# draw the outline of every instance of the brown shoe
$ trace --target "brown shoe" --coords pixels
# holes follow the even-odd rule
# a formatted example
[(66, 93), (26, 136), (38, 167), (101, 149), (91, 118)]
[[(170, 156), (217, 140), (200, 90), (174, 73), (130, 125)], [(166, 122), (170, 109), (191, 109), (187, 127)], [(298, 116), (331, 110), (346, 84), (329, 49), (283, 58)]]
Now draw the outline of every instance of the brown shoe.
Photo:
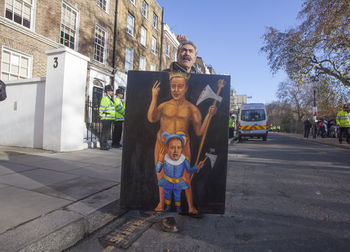
[(163, 231), (166, 232), (171, 232), (173, 233), (178, 232), (178, 227), (177, 225), (174, 217), (167, 217), (162, 219), (160, 225)]

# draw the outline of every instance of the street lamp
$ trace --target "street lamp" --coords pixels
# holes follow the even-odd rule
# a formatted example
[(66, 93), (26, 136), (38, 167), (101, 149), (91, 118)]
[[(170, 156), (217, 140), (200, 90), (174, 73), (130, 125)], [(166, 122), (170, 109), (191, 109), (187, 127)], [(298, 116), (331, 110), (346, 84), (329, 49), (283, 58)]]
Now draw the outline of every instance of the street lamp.
[(317, 114), (316, 97), (317, 81), (318, 81), (317, 77), (314, 77), (312, 81), (313, 85), (312, 84), (313, 88), (313, 138), (316, 138), (317, 132), (317, 125), (316, 127), (317, 119)]

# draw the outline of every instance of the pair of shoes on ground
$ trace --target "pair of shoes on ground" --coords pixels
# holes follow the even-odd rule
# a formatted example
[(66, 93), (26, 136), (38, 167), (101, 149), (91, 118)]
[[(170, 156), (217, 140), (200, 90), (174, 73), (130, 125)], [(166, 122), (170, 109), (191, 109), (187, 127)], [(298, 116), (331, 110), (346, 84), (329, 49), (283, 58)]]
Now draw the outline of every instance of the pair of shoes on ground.
[(168, 232), (175, 233), (179, 231), (179, 230), (174, 217), (166, 217), (168, 218), (163, 218), (160, 223), (160, 226), (163, 231)]

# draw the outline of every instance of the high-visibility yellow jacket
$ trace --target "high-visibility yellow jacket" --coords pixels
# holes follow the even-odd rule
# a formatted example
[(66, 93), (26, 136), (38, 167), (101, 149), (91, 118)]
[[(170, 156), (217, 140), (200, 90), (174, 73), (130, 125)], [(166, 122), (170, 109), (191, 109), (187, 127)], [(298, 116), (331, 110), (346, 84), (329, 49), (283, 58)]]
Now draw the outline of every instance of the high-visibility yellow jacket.
[(107, 95), (101, 99), (99, 110), (99, 114), (101, 118), (101, 120), (115, 120), (115, 113), (116, 115), (115, 109), (115, 105), (112, 98), (111, 98)]
[(115, 97), (114, 99), (115, 109), (116, 113), (115, 111), (115, 121), (124, 121), (125, 111), (125, 107), (123, 103), (119, 97)]
[(235, 128), (235, 120), (234, 119), (230, 117), (229, 120), (229, 128)]
[(336, 118), (336, 120), (337, 126), (342, 127), (350, 127), (350, 112), (347, 112), (343, 110), (339, 112), (338, 111)]

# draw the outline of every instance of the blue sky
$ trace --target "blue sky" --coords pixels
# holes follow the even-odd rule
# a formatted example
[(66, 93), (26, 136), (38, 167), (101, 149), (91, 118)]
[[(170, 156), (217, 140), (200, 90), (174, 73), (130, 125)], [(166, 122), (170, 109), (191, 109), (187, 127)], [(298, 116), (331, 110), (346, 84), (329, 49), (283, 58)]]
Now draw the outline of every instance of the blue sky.
[(202, 57), (205, 63), (213, 66), (217, 74), (229, 74), (231, 78), (231, 86), (236, 89), (238, 94), (244, 94), (253, 97), (247, 101), (269, 103), (277, 99), (276, 92), (280, 82), (286, 80), (285, 72), (279, 72), (273, 76), (268, 66), (266, 55), (259, 51), (263, 44), (262, 37), (269, 25), (283, 31), (295, 26), (301, 21), (296, 18), (302, 6), (302, 0), (218, 0), (214, 1), (204, 0), (157, 0), (160, 6), (164, 8), (164, 20), (175, 34), (185, 35), (197, 45), (198, 55)]

